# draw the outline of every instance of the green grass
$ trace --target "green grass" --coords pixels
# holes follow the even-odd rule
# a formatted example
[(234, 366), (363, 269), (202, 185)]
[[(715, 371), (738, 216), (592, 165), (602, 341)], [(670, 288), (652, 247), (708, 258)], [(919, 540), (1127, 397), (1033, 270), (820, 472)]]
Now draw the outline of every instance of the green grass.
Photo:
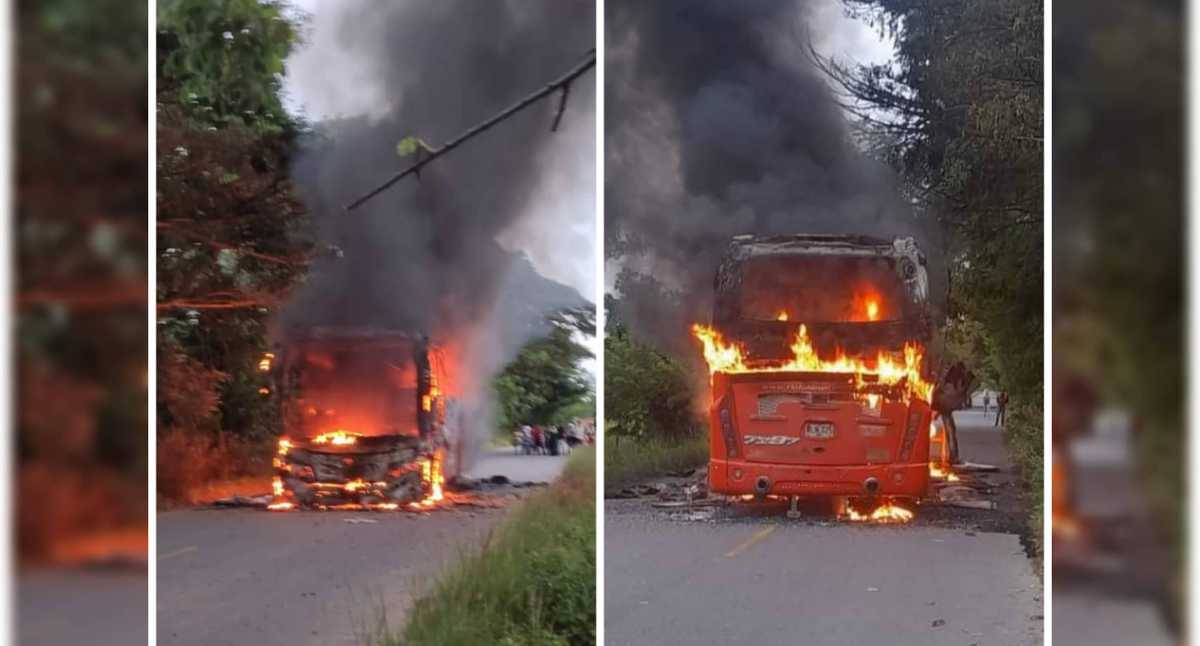
[(445, 646), (487, 644), (510, 646), (594, 645), (596, 596), (595, 509), (595, 451), (581, 448), (572, 453), (561, 478), (548, 489), (529, 498), (492, 533), (478, 553), (467, 555), (443, 576), (428, 595), (416, 603), (401, 634), (380, 635), (371, 641), (374, 646), (427, 645)]
[(639, 440), (611, 437), (605, 440), (605, 490), (612, 492), (648, 478), (662, 475), (667, 472), (678, 471), (703, 465), (708, 459), (708, 437), (702, 436), (675, 442), (659, 440)]

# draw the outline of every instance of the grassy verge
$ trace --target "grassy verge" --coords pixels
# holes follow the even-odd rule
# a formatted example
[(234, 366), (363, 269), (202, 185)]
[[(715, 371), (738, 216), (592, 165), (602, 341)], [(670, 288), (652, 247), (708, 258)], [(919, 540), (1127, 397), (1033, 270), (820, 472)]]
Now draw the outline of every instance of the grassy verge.
[(596, 568), (595, 537), (595, 450), (586, 449), (573, 451), (562, 477), (552, 486), (527, 500), (491, 535), (479, 553), (465, 557), (438, 582), (430, 594), (416, 603), (401, 634), (385, 635), (372, 641), (374, 646), (499, 644), (506, 646), (595, 645)]
[(1029, 513), (1029, 535), (1034, 547), (1034, 551), (1038, 558), (1042, 556), (1044, 543), (1043, 528), (1043, 463), (1043, 414), (1041, 406), (1022, 405), (1013, 407), (1006, 413), (1005, 428), (1005, 438), (1010, 450), (1011, 455), (1018, 468)]
[(609, 491), (614, 491), (648, 478), (672, 471), (677, 471), (702, 465), (708, 460), (708, 438), (702, 435), (695, 438), (674, 442), (648, 440), (638, 441), (627, 438), (619, 439), (614, 437), (605, 442), (605, 488)]

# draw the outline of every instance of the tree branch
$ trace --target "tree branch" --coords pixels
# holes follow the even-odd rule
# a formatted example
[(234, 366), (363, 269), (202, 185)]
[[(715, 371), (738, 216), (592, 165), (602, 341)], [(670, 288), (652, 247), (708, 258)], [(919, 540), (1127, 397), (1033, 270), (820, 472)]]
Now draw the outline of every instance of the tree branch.
[(379, 186), (355, 200), (345, 207), (346, 212), (354, 210), (369, 200), (390, 187), (408, 175), (418, 172), (421, 168), (470, 139), (521, 111), (546, 96), (561, 88), (564, 92), (558, 115), (553, 123), (556, 129), (566, 100), (566, 88), (572, 81), (596, 65), (596, 51), (591, 49), (584, 60), (563, 76), (551, 82), (541, 89), (492, 117), (468, 130), (435, 150), (430, 151), (429, 155), (396, 174)]

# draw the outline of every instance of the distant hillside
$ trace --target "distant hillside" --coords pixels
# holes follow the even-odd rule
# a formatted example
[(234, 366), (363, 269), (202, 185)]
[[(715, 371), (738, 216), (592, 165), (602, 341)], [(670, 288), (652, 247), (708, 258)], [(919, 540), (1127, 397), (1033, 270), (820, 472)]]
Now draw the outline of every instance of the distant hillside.
[(508, 348), (510, 343), (517, 344), (548, 331), (547, 316), (561, 309), (595, 305), (582, 296), (576, 289), (545, 277), (538, 273), (528, 258), (523, 254), (513, 254), (509, 269), (501, 285), (497, 302), (497, 320), (501, 322), (502, 340)]

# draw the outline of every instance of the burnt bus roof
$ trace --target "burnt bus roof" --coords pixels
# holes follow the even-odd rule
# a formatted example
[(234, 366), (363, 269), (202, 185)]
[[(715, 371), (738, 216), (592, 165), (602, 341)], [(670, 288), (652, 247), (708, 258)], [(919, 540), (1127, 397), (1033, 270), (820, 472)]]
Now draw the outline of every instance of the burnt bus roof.
[(786, 337), (798, 322), (746, 320), (741, 316), (740, 293), (743, 286), (744, 264), (748, 259), (784, 256), (822, 258), (886, 258), (896, 260), (895, 267), (907, 295), (902, 320), (865, 323), (843, 322), (806, 322), (810, 334), (819, 344), (827, 339), (850, 349), (851, 340), (859, 336), (870, 336), (877, 341), (880, 336), (890, 336), (900, 341), (912, 338), (923, 338), (929, 335), (928, 303), (929, 289), (925, 257), (911, 236), (889, 240), (862, 235), (796, 234), (775, 236), (734, 235), (714, 278), (715, 299), (713, 305), (712, 322), (730, 336), (753, 346), (752, 339), (772, 337), (765, 346), (779, 345), (774, 336)]
[(740, 260), (753, 256), (770, 255), (821, 255), (886, 256), (917, 255), (921, 264), (925, 264), (925, 259), (912, 237), (890, 240), (863, 235), (835, 234), (801, 234), (770, 236), (758, 236), (747, 234), (732, 237), (729, 254)]

